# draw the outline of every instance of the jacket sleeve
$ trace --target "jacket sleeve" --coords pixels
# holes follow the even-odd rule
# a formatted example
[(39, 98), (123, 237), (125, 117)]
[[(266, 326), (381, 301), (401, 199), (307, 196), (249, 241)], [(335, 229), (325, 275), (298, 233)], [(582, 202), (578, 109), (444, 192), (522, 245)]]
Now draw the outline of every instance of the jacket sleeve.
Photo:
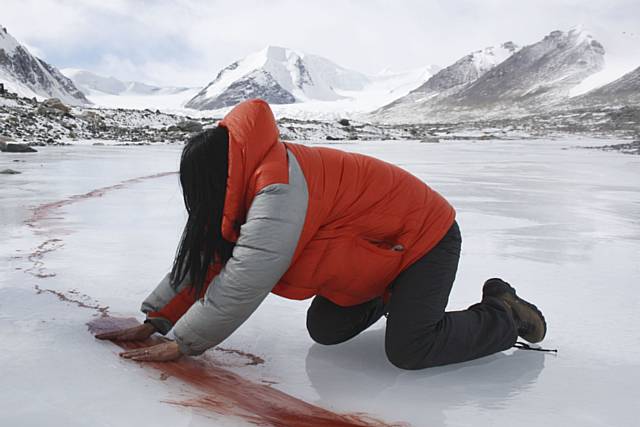
[(217, 276), (214, 277), (203, 298), (194, 303), (175, 325), (174, 336), (183, 354), (194, 355), (199, 354), (223, 341), (249, 317), (266, 297), (289, 267), (306, 217), (308, 194), (307, 186), (303, 175), (293, 154), (289, 153), (289, 184), (271, 184), (257, 193), (248, 211), (246, 221), (241, 227), (239, 236), (230, 258)]
[(184, 307), (182, 312), (186, 311), (191, 304), (195, 301), (195, 297), (190, 300), (187, 289), (188, 274), (175, 290), (171, 285), (170, 273), (167, 273), (152, 292), (142, 303), (141, 310), (146, 316), (145, 323), (151, 323), (156, 329), (160, 333), (164, 334), (168, 333), (180, 316), (179, 310), (175, 309), (180, 306)]

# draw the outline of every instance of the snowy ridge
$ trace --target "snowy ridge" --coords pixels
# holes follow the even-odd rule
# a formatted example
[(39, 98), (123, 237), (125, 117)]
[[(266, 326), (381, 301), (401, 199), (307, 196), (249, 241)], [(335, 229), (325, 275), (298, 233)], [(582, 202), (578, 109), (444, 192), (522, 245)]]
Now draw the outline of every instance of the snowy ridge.
[(475, 51), (463, 57), (450, 66), (437, 73), (415, 92), (440, 92), (453, 89), (460, 86), (474, 81), (518, 51), (521, 48), (510, 40), (500, 45), (487, 47), (483, 49)]
[(171, 86), (167, 87), (157, 86), (135, 81), (123, 81), (113, 77), (106, 77), (87, 70), (68, 68), (61, 71), (76, 84), (94, 105), (110, 108), (155, 109), (178, 109), (184, 106), (187, 99), (193, 97), (201, 88), (177, 87)]
[(58, 98), (67, 104), (76, 105), (91, 104), (78, 89), (71, 80), (66, 77), (56, 68), (29, 53), (29, 51), (7, 32), (6, 28), (0, 27), (0, 82), (4, 84), (6, 89), (25, 97), (33, 97), (40, 99), (53, 97)]
[(73, 81), (75, 85), (87, 95), (120, 95), (124, 94), (139, 95), (164, 95), (184, 92), (192, 88), (182, 87), (164, 87), (152, 85), (136, 81), (123, 81), (113, 77), (106, 77), (87, 70), (68, 68), (61, 71), (64, 75)]

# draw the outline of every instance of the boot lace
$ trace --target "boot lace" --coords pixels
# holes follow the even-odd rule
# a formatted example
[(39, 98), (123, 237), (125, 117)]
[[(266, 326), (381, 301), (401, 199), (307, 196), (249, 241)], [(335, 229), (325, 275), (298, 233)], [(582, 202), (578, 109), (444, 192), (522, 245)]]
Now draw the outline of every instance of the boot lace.
[(546, 349), (539, 347), (534, 347), (524, 342), (518, 341), (512, 346), (519, 349), (537, 351), (558, 353), (558, 349)]

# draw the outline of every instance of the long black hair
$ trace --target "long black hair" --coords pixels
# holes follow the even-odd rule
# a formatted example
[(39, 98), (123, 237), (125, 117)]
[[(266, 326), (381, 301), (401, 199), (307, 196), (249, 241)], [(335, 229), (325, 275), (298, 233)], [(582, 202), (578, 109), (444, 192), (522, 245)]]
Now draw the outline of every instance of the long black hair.
[(229, 140), (227, 128), (217, 127), (197, 134), (189, 139), (182, 152), (180, 166), (180, 181), (188, 217), (177, 251), (171, 273), (171, 284), (175, 289), (189, 275), (191, 289), (197, 298), (201, 295), (209, 266), (218, 261), (224, 265), (231, 256), (233, 245), (222, 237), (221, 227), (227, 181)]

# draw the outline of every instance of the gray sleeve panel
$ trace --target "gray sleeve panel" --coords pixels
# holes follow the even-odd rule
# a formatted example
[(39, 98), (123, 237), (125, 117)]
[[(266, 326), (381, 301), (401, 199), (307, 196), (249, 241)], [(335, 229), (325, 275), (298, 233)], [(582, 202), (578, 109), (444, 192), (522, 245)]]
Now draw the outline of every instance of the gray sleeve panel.
[[(177, 290), (172, 287), (170, 283), (170, 273), (167, 273), (147, 298), (143, 302), (141, 306), (141, 311), (147, 315), (150, 313), (159, 311), (168, 303), (185, 287), (188, 282), (188, 274), (183, 280), (178, 287)], [(146, 322), (150, 323), (163, 335), (169, 332), (173, 325), (172, 322), (167, 319), (159, 317), (155, 317), (151, 318), (147, 317)]]
[(241, 227), (239, 237), (231, 257), (209, 286), (204, 298), (196, 302), (176, 324), (174, 330), (174, 335), (183, 354), (195, 355), (199, 354), (223, 341), (249, 317), (266, 297), (289, 267), (305, 221), (308, 199), (308, 189), (303, 173), (293, 153), (288, 150), (289, 164), (289, 183), (269, 185), (257, 193), (247, 214), (247, 220)]

